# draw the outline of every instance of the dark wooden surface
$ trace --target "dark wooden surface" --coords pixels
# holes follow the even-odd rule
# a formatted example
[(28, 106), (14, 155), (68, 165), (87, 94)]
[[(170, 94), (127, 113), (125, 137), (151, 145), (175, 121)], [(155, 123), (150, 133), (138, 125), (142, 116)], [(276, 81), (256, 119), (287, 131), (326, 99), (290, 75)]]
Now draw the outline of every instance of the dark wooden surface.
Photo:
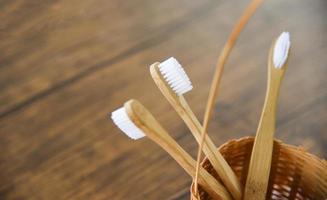
[[(148, 71), (148, 66), (154, 62), (173, 56), (180, 60), (193, 82), (194, 90), (185, 96), (197, 115), (202, 118), (209, 87), (217, 56), (233, 25), (249, 1), (233, 0), (177, 1), (173, 0), (157, 1), (144, 0), (134, 1), (105, 0), (83, 1), (77, 0), (39, 1), (1, 0), (0, 5), (0, 185), (0, 199), (136, 199), (188, 199), (188, 189), (191, 179), (166, 153), (146, 138), (139, 141), (132, 141), (122, 134), (108, 118), (108, 114), (131, 98), (136, 98), (145, 104), (186, 150), (194, 156), (197, 146), (188, 130), (154, 85)], [(255, 134), (265, 94), (268, 50), (273, 38), (287, 29), (292, 35), (292, 55), (280, 97), (276, 136), (287, 143), (304, 146), (309, 151), (323, 158), (327, 159), (327, 111), (327, 55), (327, 0), (310, 1), (306, 0), (267, 0), (253, 18), (241, 36), (227, 64), (214, 117), (210, 125), (210, 135), (218, 146), (230, 139)]]

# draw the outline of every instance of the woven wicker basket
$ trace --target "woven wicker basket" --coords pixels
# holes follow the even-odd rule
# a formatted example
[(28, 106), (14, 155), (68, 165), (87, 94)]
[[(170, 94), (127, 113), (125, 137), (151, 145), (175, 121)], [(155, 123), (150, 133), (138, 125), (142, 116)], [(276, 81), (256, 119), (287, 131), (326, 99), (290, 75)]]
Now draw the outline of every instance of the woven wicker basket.
[[(274, 144), (272, 164), (268, 188), (266, 199), (281, 200), (323, 200), (327, 199), (327, 162), (311, 154), (307, 153), (304, 149), (286, 144), (276, 140)], [(233, 140), (226, 143), (219, 148), (220, 151), (234, 171), (244, 187), (245, 183), (254, 139), (253, 137), (246, 137), (237, 140)], [(200, 198), (195, 198), (193, 191), (193, 183), (191, 189), (191, 200), (207, 200), (211, 199), (207, 193), (199, 187)], [(204, 159), (202, 166), (212, 174), (215, 178), (219, 179), (218, 175), (213, 169), (208, 159)]]

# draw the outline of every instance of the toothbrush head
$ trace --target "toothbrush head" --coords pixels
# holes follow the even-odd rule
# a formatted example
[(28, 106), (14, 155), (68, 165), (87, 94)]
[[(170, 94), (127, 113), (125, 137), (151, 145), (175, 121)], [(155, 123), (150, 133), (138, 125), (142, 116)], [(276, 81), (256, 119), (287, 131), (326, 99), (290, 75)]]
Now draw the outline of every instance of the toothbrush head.
[(159, 64), (158, 67), (161, 74), (165, 80), (174, 92), (179, 96), (180, 96), (191, 90), (192, 90), (193, 87), (191, 82), (189, 78), (184, 70), (180, 64), (175, 58), (172, 57), (168, 59)]
[(290, 46), (290, 34), (287, 32), (283, 32), (278, 38), (276, 42), (275, 43), (273, 54), (273, 63), (275, 68), (280, 69), (283, 67), (288, 57)]
[(139, 139), (145, 136), (145, 135), (142, 130), (137, 127), (129, 117), (124, 106), (112, 112), (111, 117), (111, 118), (117, 127), (123, 131), (127, 136), (135, 140)]

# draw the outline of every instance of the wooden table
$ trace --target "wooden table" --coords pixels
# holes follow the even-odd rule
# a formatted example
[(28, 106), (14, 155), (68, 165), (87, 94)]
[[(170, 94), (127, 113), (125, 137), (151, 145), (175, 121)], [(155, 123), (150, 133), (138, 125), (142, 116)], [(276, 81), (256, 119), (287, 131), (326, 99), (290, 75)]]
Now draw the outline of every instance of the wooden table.
[[(194, 90), (185, 96), (198, 116), (202, 118), (210, 84), (217, 56), (236, 21), (249, 1), (231, 0), (177, 1), (173, 0), (157, 1), (143, 0), (135, 1), (105, 0), (83, 1), (78, 0), (38, 1), (6, 0), (0, 2), (0, 140), (0, 199), (93, 199), (136, 199), (189, 199), (188, 189), (191, 179), (163, 150), (146, 138), (134, 142), (120, 132), (109, 119), (109, 113), (132, 97), (144, 103), (181, 145), (194, 156), (197, 150), (197, 145), (189, 131), (155, 86), (149, 74), (148, 65), (174, 55), (181, 62), (193, 82)], [(273, 38), (285, 30), (292, 33), (292, 54), (280, 97), (276, 137), (287, 143), (304, 146), (310, 152), (327, 159), (327, 111), (327, 55), (327, 0), (309, 0), (266, 0), (242, 34), (227, 64), (221, 87), (215, 114), (211, 122), (209, 134), (218, 146), (231, 139), (255, 134), (265, 94), (268, 50)]]

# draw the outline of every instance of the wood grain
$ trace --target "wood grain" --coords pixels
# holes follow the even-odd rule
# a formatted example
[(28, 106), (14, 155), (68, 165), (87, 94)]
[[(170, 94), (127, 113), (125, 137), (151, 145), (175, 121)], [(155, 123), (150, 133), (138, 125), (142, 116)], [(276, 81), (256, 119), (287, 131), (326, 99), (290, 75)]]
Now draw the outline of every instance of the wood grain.
[[(173, 32), (175, 27), (185, 23), (189, 20), (200, 15), (214, 3), (205, 1), (201, 4), (196, 2), (188, 4), (181, 2), (166, 1), (159, 3), (147, 0), (138, 3), (147, 6), (134, 9), (135, 3), (108, 2), (102, 0), (95, 2), (66, 1), (39, 4), (19, 1), (15, 4), (4, 8), (7, 10), (15, 10), (3, 16), (2, 30), (6, 30), (1, 34), (5, 38), (11, 38), (2, 42), (0, 49), (4, 53), (1, 62), (1, 84), (5, 92), (1, 94), (0, 100), (1, 104), (0, 111), (2, 116), (19, 109), (23, 106), (43, 97), (98, 70), (121, 60), (136, 52), (159, 43), (162, 37)], [(159, 17), (162, 12), (171, 14), (166, 17)], [(79, 7), (74, 6), (79, 3)]]
[[(194, 155), (197, 149), (196, 143), (188, 130), (157, 89), (150, 77), (148, 68), (151, 63), (173, 56), (180, 60), (195, 86), (193, 92), (185, 96), (196, 115), (202, 116), (217, 55), (236, 20), (248, 2), (239, 0), (225, 1), (153, 1), (147, 0), (123, 2), (119, 1), (39, 1), (5, 0), (0, 3), (0, 144), (0, 199), (188, 199), (188, 190), (191, 180), (167, 154), (149, 140), (131, 141), (121, 134), (108, 118), (108, 113), (115, 109), (128, 99), (133, 98), (140, 100), (187, 151)], [(301, 145), (322, 158), (327, 158), (327, 123), (326, 62), (327, 45), (326, 0), (308, 1), (304, 0), (292, 1), (266, 1), (246, 28), (226, 65), (215, 114), (209, 129), (210, 136), (218, 146), (229, 139), (254, 134), (258, 123), (266, 89), (266, 59), (271, 40), (284, 30), (292, 33), (292, 55), (280, 95), (277, 122), (276, 137), (290, 144)]]

